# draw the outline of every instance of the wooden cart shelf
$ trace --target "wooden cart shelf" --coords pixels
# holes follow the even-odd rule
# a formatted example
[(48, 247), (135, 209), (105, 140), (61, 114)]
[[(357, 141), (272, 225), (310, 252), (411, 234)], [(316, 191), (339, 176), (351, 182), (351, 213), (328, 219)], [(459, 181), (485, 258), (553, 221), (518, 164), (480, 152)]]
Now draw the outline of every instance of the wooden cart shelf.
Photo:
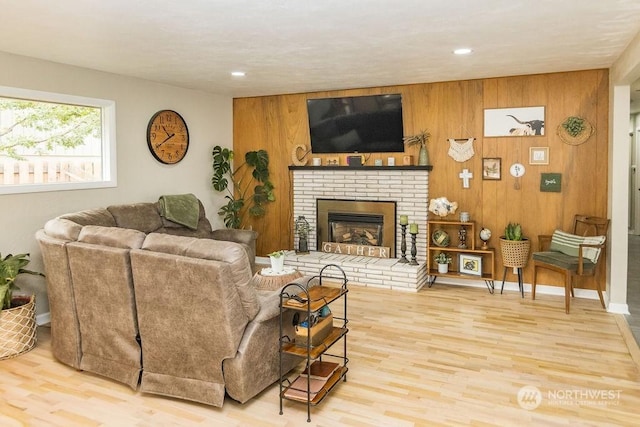
[[(343, 270), (335, 264), (328, 264), (321, 269), (319, 275), (293, 282), (283, 287), (280, 293), (280, 340), (279, 347), (280, 369), (280, 415), (283, 414), (283, 399), (305, 403), (307, 407), (307, 423), (311, 420), (310, 407), (319, 404), (341, 380), (345, 382), (348, 370), (347, 343), (348, 325), (347, 312), (347, 278)], [(324, 357), (335, 359), (338, 363), (333, 362), (335, 370), (331, 375), (327, 372), (321, 383), (316, 378), (313, 394), (311, 391), (312, 379), (304, 381), (299, 374), (293, 381), (288, 380), (289, 373), (283, 371), (283, 358), (285, 354), (298, 356), (304, 358), (305, 368), (303, 372), (312, 373), (312, 363), (317, 360), (322, 363)], [(295, 310), (300, 318), (306, 315), (307, 329), (296, 330), (296, 340), (301, 339), (298, 343), (283, 334), (284, 310)], [(343, 301), (343, 317), (333, 317), (332, 313), (322, 314), (328, 305), (339, 299)], [(329, 276), (325, 271), (338, 270), (342, 276), (340, 286), (329, 285), (325, 282), (336, 281), (336, 277)], [(342, 340), (342, 353), (330, 354), (326, 351), (335, 345)], [(296, 328), (302, 328), (299, 323)]]

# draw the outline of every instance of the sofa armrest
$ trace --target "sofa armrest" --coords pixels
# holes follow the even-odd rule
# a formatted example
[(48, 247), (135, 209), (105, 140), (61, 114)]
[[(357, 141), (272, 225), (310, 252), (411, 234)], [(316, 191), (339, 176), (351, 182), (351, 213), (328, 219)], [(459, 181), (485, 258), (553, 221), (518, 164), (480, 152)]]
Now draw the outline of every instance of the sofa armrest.
[(228, 229), (218, 229), (211, 231), (210, 238), (217, 240), (229, 241), (245, 245), (252, 269), (255, 270), (256, 241), (258, 233), (252, 230)]
[(264, 322), (269, 320), (280, 315), (280, 290), (277, 291), (257, 291), (260, 309), (253, 321), (258, 322)]
[(232, 241), (233, 242), (249, 245), (255, 247), (255, 243), (258, 235), (258, 233), (252, 230), (230, 229), (219, 229), (211, 231), (211, 238), (218, 240)]

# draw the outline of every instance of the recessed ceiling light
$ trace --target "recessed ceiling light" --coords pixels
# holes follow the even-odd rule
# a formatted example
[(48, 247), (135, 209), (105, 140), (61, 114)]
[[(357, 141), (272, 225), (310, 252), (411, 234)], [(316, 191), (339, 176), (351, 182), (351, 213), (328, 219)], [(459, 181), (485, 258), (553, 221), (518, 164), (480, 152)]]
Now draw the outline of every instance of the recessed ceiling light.
[(472, 51), (472, 49), (468, 48), (461, 48), (453, 50), (455, 51), (452, 52), (457, 55), (466, 55), (471, 53)]
[(239, 71), (235, 71), (231, 73), (232, 76), (237, 77), (243, 77), (247, 74), (245, 72)]

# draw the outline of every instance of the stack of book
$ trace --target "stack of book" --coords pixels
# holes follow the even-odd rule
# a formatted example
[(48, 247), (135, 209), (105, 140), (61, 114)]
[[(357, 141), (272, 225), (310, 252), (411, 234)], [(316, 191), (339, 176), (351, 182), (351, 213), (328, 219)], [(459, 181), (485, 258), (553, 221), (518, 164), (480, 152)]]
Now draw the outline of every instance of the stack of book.
[[(284, 393), (284, 396), (291, 399), (303, 401), (312, 400), (323, 390), (326, 383), (331, 376), (339, 367), (338, 363), (317, 360), (312, 363), (310, 367), (305, 369)], [(309, 390), (309, 396), (306, 395)]]

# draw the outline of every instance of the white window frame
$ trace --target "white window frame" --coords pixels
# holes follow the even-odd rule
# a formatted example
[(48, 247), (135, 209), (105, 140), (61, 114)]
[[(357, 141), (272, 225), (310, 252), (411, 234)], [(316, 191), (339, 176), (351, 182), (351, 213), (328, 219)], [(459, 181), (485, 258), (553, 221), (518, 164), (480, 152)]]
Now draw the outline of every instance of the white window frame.
[(89, 182), (57, 182), (37, 184), (20, 184), (4, 186), (0, 185), (0, 194), (11, 194), (89, 189), (117, 187), (116, 142), (116, 108), (115, 101), (96, 98), (18, 88), (0, 86), (0, 96), (19, 99), (50, 102), (62, 104), (69, 104), (100, 108), (102, 113), (102, 180)]

